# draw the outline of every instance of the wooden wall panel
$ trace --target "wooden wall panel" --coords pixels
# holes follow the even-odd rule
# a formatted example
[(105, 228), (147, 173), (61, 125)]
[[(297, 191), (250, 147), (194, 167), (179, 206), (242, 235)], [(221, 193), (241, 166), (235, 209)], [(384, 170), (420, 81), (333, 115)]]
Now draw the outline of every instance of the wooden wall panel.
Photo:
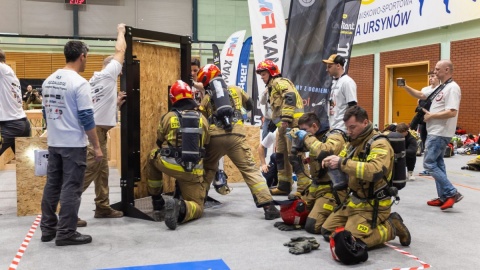
[(15, 71), (18, 78), (23, 78), (25, 75), (25, 53), (13, 52), (5, 52), (6, 57), (6, 61), (11, 61), (15, 62), (16, 68), (16, 70)]
[(51, 60), (51, 54), (37, 53), (25, 53), (25, 75), (21, 78), (32, 79), (42, 79), (48, 77), (52, 73)]
[[(135, 198), (141, 198), (147, 196), (147, 184), (145, 174), (146, 163), (148, 155), (152, 149), (156, 147), (156, 132), (161, 116), (167, 112), (168, 108), (168, 86), (173, 84), (176, 80), (180, 79), (180, 52), (178, 48), (165, 47), (161, 46), (142, 43), (134, 43), (133, 49), (133, 53), (140, 62), (140, 133), (141, 143), (140, 148), (141, 164), (141, 180), (137, 185), (135, 192)], [(165, 191), (173, 191), (173, 182), (164, 177)]]

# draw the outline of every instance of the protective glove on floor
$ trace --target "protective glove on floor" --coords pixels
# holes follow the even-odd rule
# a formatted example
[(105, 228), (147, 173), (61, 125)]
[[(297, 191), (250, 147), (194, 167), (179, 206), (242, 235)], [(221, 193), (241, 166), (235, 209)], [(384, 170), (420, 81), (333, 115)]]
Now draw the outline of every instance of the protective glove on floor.
[(301, 254), (308, 253), (313, 250), (318, 249), (320, 245), (314, 237), (294, 237), (296, 238), (291, 238), (291, 242), (284, 243), (284, 246), (290, 247), (289, 250), (290, 253), (297, 255)]
[(275, 222), (274, 224), (274, 228), (275, 227), (282, 231), (287, 231), (298, 230), (302, 229), (302, 226), (300, 225), (288, 225), (283, 222)]

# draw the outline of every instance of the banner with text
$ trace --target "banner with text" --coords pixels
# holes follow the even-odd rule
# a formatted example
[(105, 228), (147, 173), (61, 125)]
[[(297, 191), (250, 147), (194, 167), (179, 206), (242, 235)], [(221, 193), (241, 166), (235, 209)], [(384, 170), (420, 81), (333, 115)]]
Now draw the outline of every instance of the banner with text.
[(359, 14), (355, 34), (355, 44), (358, 44), (375, 40), (383, 39), (425, 30), (432, 29), (473, 20), (480, 19), (480, 1), (474, 0), (432, 0), (428, 1), (424, 0), (362, 0), (362, 3)]
[(236, 83), (238, 67), (239, 59), (246, 30), (242, 30), (234, 33), (227, 39), (222, 49), (220, 56), (221, 70), (223, 78), (228, 86)]
[(326, 66), (322, 60), (337, 52), (338, 47), (344, 9), (345, 1), (331, 0), (314, 0), (307, 2), (300, 0), (293, 0), (291, 6), (290, 11), (289, 22), (286, 39), (285, 54), (283, 65), (283, 76), (292, 80), (303, 99), (305, 112), (309, 112), (314, 111), (322, 122), (328, 122), (328, 107), (329, 91), (331, 84), (331, 79), (326, 70)]
[(361, 0), (346, 0), (343, 15), (339, 40), (337, 51), (337, 55), (338, 54), (344, 57), (346, 61), (344, 67), (345, 73), (348, 73), (349, 62), (352, 48), (353, 46), (357, 21), (358, 16), (361, 4)]
[(246, 92), (247, 92), (248, 74), (249, 66), (250, 50), (252, 41), (252, 37), (248, 37), (243, 43), (243, 44), (239, 60), (237, 76), (236, 83), (236, 85), (240, 87)]
[(216, 65), (221, 71), (220, 56), (220, 52), (218, 46), (216, 44), (212, 44), (213, 58), (213, 64)]
[[(282, 4), (280, 0), (248, 0), (249, 13), (251, 28), (255, 65), (264, 60), (269, 59), (275, 62), (280, 67), (282, 66), (286, 29), (285, 18)], [(258, 101), (260, 92), (261, 93), (265, 90), (265, 85), (259, 75), (256, 75), (256, 87), (252, 87), (253, 89), (257, 88), (257, 91), (252, 91), (252, 98), (257, 101), (255, 111), (253, 112), (254, 124), (260, 124), (261, 113), (260, 109), (260, 105)]]

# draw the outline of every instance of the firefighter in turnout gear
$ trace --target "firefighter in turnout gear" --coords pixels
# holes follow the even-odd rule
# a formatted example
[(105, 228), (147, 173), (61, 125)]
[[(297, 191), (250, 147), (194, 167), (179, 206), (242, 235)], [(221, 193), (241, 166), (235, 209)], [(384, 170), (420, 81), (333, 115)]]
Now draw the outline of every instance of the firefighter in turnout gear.
[(339, 205), (344, 202), (347, 196), (347, 186), (332, 188), (332, 183), (325, 168), (321, 165), (324, 158), (331, 155), (338, 155), (346, 143), (346, 134), (340, 129), (329, 130), (329, 122), (322, 123), (315, 113), (309, 112), (300, 117), (298, 123), (300, 129), (292, 129), (289, 133), (291, 137), (295, 137), (302, 142), (301, 145), (303, 149), (297, 149), (300, 151), (309, 151), (310, 167), (310, 173), (312, 177), (312, 182), (302, 199), (305, 201), (310, 212), (306, 220), (305, 227), (306, 231), (313, 234), (320, 234), (322, 225), (329, 215), (335, 211)]
[[(394, 151), (387, 138), (380, 138), (372, 142), (369, 154), (365, 156), (365, 146), (373, 136), (377, 134), (368, 118), (367, 112), (358, 105), (348, 108), (343, 118), (346, 126), (349, 141), (339, 155), (332, 155), (325, 158), (322, 163), (329, 171), (336, 171), (344, 175), (350, 189), (350, 195), (342, 209), (330, 215), (322, 226), (322, 234), (329, 235), (337, 228), (344, 226), (345, 230), (351, 233), (357, 242), (370, 248), (394, 239), (398, 236), (402, 245), (407, 247), (411, 243), (411, 234), (398, 213), (391, 213), (392, 198), (397, 196), (395, 188), (389, 185), (393, 175), (394, 161)], [(332, 179), (333, 183), (340, 179)], [(345, 250), (343, 247), (337, 250)]]
[(297, 176), (297, 191), (301, 193), (306, 189), (311, 182), (309, 176), (305, 175), (303, 166), (300, 156), (291, 154), (292, 144), (287, 138), (286, 133), (288, 128), (294, 128), (298, 127), (298, 119), (304, 114), (303, 101), (293, 83), (288, 78), (283, 78), (277, 65), (272, 61), (267, 59), (258, 64), (256, 71), (261, 77), (268, 89), (269, 97), (269, 103), (272, 109), (272, 120), (276, 125), (278, 129), (278, 138), (276, 146), (276, 154), (278, 174), (278, 186), (270, 191), (274, 195), (288, 195), (291, 191), (293, 182), (292, 177), (292, 167)]
[(252, 109), (253, 105), (252, 101), (242, 89), (236, 86), (227, 86), (221, 76), (220, 70), (215, 65), (209, 64), (200, 69), (198, 76), (198, 81), (203, 83), (206, 93), (200, 105), (200, 109), (204, 115), (208, 118), (209, 122), (210, 143), (206, 149), (205, 164), (205, 179), (209, 188), (213, 180), (218, 169), (218, 162), (222, 156), (227, 155), (235, 165), (241, 173), (252, 194), (257, 207), (263, 207), (265, 212), (265, 219), (270, 220), (280, 217), (280, 213), (277, 208), (273, 205), (273, 200), (266, 183), (255, 163), (250, 146), (246, 143), (245, 132), (241, 112), (242, 106), (248, 110)]
[[(208, 121), (201, 113), (196, 110), (197, 106), (190, 86), (186, 83), (179, 80), (172, 85), (170, 91), (171, 111), (162, 116), (157, 131), (157, 148), (153, 149), (149, 156), (147, 167), (148, 191), (151, 196), (155, 212), (165, 208), (165, 222), (168, 228), (175, 230), (178, 224), (200, 218), (203, 214), (207, 185), (204, 180), (203, 157), (205, 153), (204, 146), (209, 143)], [(162, 172), (176, 179), (182, 199), (170, 198), (164, 201), (161, 195), (163, 185)]]

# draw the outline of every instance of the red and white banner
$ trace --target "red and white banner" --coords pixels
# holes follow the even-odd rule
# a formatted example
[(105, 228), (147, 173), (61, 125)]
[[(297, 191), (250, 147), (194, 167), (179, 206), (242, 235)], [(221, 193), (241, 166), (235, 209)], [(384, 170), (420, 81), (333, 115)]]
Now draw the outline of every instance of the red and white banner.
[[(280, 69), (282, 67), (286, 30), (285, 18), (282, 4), (280, 0), (248, 0), (249, 12), (255, 65), (264, 60), (269, 59), (275, 62)], [(258, 99), (258, 92), (262, 93), (266, 86), (258, 74), (256, 75), (257, 89), (259, 90), (252, 94), (254, 98)], [(259, 109), (259, 103), (257, 103), (257, 108)]]
[(227, 39), (225, 43), (221, 52), (220, 59), (222, 76), (228, 86), (236, 83), (238, 69), (238, 65), (246, 30), (242, 30), (234, 33)]

